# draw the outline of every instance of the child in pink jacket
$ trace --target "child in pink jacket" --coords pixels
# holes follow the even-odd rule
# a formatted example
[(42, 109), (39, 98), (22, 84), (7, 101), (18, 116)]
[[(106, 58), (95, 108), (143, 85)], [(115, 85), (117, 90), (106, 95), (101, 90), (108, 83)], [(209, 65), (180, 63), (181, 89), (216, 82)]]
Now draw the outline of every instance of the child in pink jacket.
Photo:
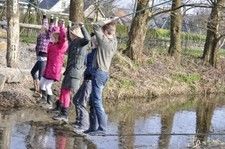
[(45, 70), (40, 82), (41, 91), (42, 95), (41, 102), (44, 103), (44, 107), (51, 109), (52, 107), (52, 95), (53, 95), (51, 87), (54, 82), (55, 81), (59, 81), (61, 78), (61, 73), (64, 61), (64, 55), (66, 52), (68, 48), (68, 42), (66, 37), (66, 33), (67, 33), (66, 29), (64, 26), (64, 22), (61, 21), (59, 24), (59, 27), (56, 27), (54, 32), (52, 33), (51, 37), (51, 41), (48, 46), (48, 51), (47, 62)]

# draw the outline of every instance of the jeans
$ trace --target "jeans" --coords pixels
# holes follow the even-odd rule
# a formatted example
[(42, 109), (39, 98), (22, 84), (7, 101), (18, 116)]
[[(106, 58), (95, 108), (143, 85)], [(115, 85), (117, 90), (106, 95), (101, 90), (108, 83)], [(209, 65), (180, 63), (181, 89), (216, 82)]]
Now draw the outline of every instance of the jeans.
[(85, 130), (89, 128), (89, 114), (87, 109), (87, 105), (89, 102), (90, 95), (92, 90), (92, 85), (91, 80), (84, 80), (81, 86), (78, 91), (73, 98), (73, 102), (75, 106), (76, 112), (76, 123), (78, 123), (81, 128)]
[[(31, 74), (34, 80), (40, 79), (38, 80), (40, 80), (44, 72), (46, 64), (46, 61), (37, 61), (33, 67), (31, 71)], [(37, 77), (37, 73), (38, 71), (38, 75)]]
[[(106, 131), (107, 121), (107, 117), (103, 106), (102, 97), (103, 90), (107, 81), (109, 77), (109, 76), (108, 72), (105, 72), (100, 70), (96, 70), (93, 74), (92, 83), (92, 91), (90, 101), (90, 125), (89, 130), (93, 130), (93, 131), (97, 129), (98, 130), (102, 131)], [(98, 122), (98, 127), (96, 127), (96, 126)]]

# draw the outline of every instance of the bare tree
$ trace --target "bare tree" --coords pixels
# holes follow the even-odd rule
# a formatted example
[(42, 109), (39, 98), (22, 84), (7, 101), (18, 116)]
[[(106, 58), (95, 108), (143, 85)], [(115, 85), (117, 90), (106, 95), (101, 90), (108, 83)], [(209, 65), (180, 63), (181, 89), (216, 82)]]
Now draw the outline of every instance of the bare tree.
[(84, 6), (84, 1), (82, 0), (70, 0), (70, 12), (69, 19), (74, 22), (81, 22), (79, 21), (83, 22), (84, 20), (83, 10)]
[(216, 64), (216, 54), (217, 56), (218, 43), (223, 36), (224, 35), (220, 35), (219, 31), (219, 27), (220, 19), (223, 7), (225, 4), (225, 0), (209, 0), (212, 5), (212, 8), (210, 16), (208, 20), (207, 27), (207, 32), (206, 41), (204, 46), (204, 50), (202, 58), (206, 64), (208, 62), (213, 66), (217, 65)]
[(127, 45), (126, 54), (127, 52), (128, 57), (135, 61), (140, 61), (142, 56), (142, 52), (144, 47), (144, 42), (147, 30), (147, 24), (149, 20), (150, 10), (145, 8), (149, 6), (149, 1), (151, 0), (137, 0), (137, 6), (136, 11), (144, 10), (140, 13), (136, 13), (131, 25), (131, 28), (129, 32), (129, 39)]
[(174, 57), (179, 61), (180, 61), (181, 51), (181, 39), (182, 23), (182, 18), (181, 9), (175, 9), (180, 6), (181, 6), (181, 1), (179, 0), (173, 0), (171, 9), (172, 9), (171, 15), (171, 19), (170, 36), (170, 43), (169, 52), (168, 50), (169, 55), (173, 56)]
[(7, 67), (16, 67), (17, 63), (17, 55), (19, 47), (19, 9), (18, 0), (7, 0), (7, 21), (8, 25), (7, 34), (7, 53), (6, 57), (7, 61)]

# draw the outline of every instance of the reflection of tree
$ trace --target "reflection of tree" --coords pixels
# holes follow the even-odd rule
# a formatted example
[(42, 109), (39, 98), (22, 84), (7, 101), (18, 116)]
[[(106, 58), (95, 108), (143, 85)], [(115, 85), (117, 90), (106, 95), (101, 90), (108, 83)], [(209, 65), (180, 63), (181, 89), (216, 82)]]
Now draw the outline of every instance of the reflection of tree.
[(48, 127), (40, 126), (42, 125), (38, 126), (31, 123), (30, 128), (30, 130), (26, 137), (26, 147), (29, 148), (33, 149), (38, 148), (47, 148), (48, 139), (50, 130)]
[(1, 121), (0, 126), (0, 149), (5, 149), (10, 148), (10, 144), (12, 129), (12, 122), (9, 121), (7, 116), (3, 115), (0, 115), (0, 123)]
[(205, 142), (208, 136), (207, 133), (209, 133), (211, 124), (211, 120), (213, 115), (213, 112), (215, 108), (215, 104), (213, 102), (206, 99), (202, 99), (204, 100), (199, 100), (196, 109), (196, 133), (199, 133), (196, 136), (196, 141), (198, 141), (198, 140), (202, 143), (204, 140)]
[(0, 128), (0, 149), (3, 148), (2, 144), (3, 146), (3, 138), (4, 140), (3, 136), (4, 138), (3, 134), (3, 130), (4, 129)]
[(174, 112), (166, 112), (168, 113), (163, 113), (161, 116), (161, 133), (159, 139), (159, 148), (162, 149), (162, 148), (164, 149), (168, 148), (171, 136), (172, 135), (166, 135), (171, 133), (173, 124)]
[(135, 120), (134, 116), (131, 114), (128, 116), (124, 116), (126, 117), (119, 122), (119, 128), (118, 126), (119, 132), (118, 131), (119, 135), (119, 141), (121, 149), (127, 149), (134, 148), (133, 145), (134, 141), (134, 137), (136, 137), (132, 134), (134, 134), (134, 130)]

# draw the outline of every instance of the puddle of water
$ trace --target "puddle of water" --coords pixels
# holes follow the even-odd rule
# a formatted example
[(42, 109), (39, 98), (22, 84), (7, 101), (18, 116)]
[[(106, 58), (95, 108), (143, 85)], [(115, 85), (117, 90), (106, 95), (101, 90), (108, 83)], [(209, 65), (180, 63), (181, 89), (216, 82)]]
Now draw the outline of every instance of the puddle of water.
[[(80, 137), (76, 137), (70, 133), (54, 127), (55, 126), (40, 125), (29, 123), (30, 120), (41, 122), (52, 121), (49, 115), (40, 110), (23, 110), (7, 114), (1, 113), (0, 118), (1, 123), (0, 126), (0, 149), (10, 148), (23, 149), (37, 148), (42, 149), (71, 149), (75, 148), (82, 149), (96, 149), (94, 148), (111, 149), (124, 148), (156, 149), (160, 148), (177, 149), (189, 148), (200, 144), (198, 142), (206, 142), (208, 147), (215, 145), (215, 146), (224, 147), (225, 137), (225, 100), (219, 97), (209, 98), (210, 99), (202, 98), (188, 99), (181, 103), (172, 101), (167, 104), (166, 109), (163, 104), (158, 106), (158, 109), (164, 109), (153, 114), (152, 112), (139, 114), (140, 110), (135, 109), (130, 109), (126, 112), (115, 107), (115, 111), (110, 111), (109, 115), (108, 134), (113, 135), (103, 137), (99, 136), (91, 137), (88, 141)], [(39, 118), (38, 115), (42, 115)]]

